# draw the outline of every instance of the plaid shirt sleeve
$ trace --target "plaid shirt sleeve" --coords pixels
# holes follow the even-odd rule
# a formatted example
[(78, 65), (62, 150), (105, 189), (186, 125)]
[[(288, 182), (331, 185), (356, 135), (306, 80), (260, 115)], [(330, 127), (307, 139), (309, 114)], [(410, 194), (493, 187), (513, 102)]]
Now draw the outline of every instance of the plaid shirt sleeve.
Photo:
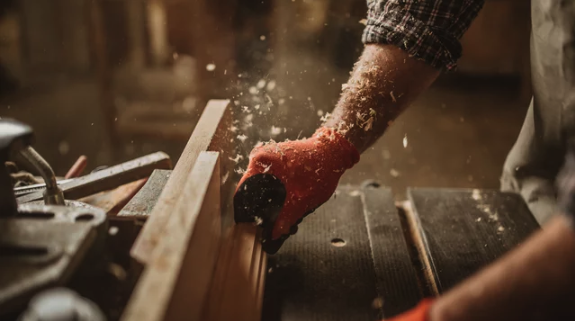
[(462, 49), (459, 40), (483, 6), (484, 0), (368, 0), (368, 17), (362, 40), (365, 44), (374, 43), (395, 45), (407, 51), (411, 56), (421, 59), (433, 67), (447, 71), (455, 70), (457, 60), (461, 57)]

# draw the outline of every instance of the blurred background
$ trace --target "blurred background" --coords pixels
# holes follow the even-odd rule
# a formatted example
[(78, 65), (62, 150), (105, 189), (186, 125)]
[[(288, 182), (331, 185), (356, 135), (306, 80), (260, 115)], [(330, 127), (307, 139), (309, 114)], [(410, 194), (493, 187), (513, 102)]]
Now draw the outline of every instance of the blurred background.
[[(88, 156), (88, 169), (114, 164), (159, 150), (165, 151), (177, 160), (207, 101), (215, 97), (234, 100), (234, 133), (238, 156), (237, 177), (245, 167), (248, 153), (258, 141), (293, 139), (309, 136), (332, 109), (355, 61), (361, 52), (362, 19), (366, 18), (366, 0), (0, 0), (0, 116), (14, 118), (29, 124), (35, 129), (37, 140), (35, 147), (51, 164), (58, 175), (63, 175), (80, 155)], [(367, 179), (373, 179), (392, 187), (400, 199), (406, 186), (464, 187), (498, 188), (503, 161), (517, 136), (530, 100), (529, 57), (529, 0), (486, 0), (484, 8), (462, 41), (464, 49), (458, 72), (445, 75), (393, 124), (384, 137), (365, 153), (360, 163), (342, 177), (343, 184), (358, 184)]]

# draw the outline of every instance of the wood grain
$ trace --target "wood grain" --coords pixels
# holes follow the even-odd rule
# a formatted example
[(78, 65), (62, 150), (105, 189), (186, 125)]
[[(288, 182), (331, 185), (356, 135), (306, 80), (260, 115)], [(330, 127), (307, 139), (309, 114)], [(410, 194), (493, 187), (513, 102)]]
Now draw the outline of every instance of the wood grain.
[(234, 226), (229, 232), (224, 241), (220, 254), (209, 296), (204, 312), (202, 320), (211, 321), (225, 321), (229, 320), (242, 321), (253, 321), (260, 320), (267, 259), (262, 249), (257, 227), (251, 224), (243, 223)]
[(191, 172), (182, 178), (185, 183), (178, 198), (173, 203), (173, 214), (169, 215), (165, 233), (159, 241), (146, 266), (122, 318), (125, 321), (194, 320), (202, 320), (201, 314), (208, 292), (214, 270), (221, 238), (220, 175), (218, 153), (212, 152), (201, 152)]
[(147, 180), (148, 179), (144, 178), (118, 187), (110, 191), (103, 192), (80, 199), (82, 202), (101, 208), (109, 215), (115, 216), (138, 192), (143, 187)]
[[(231, 111), (230, 100), (211, 100), (207, 105), (202, 115), (180, 157), (163, 191), (148, 220), (131, 250), (132, 257), (142, 264), (147, 264), (159, 241), (172, 231), (166, 230), (166, 225), (176, 202), (184, 189), (187, 177), (194, 165), (199, 154), (205, 150), (221, 152), (222, 166), (222, 172), (224, 176), (233, 169), (228, 161), (230, 150), (227, 146), (229, 142), (231, 119)], [(223, 192), (232, 187), (230, 182), (226, 185), (222, 186)], [(224, 202), (223, 208), (228, 208), (228, 203)]]

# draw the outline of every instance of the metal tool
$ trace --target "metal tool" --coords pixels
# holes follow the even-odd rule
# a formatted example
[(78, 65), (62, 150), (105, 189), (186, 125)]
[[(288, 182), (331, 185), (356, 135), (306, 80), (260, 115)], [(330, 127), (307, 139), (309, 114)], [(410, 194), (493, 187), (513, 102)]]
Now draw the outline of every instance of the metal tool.
[[(114, 166), (77, 178), (70, 182), (61, 185), (64, 196), (67, 200), (74, 200), (100, 192), (105, 191), (136, 180), (150, 176), (154, 169), (171, 169), (171, 161), (169, 156), (162, 152), (157, 152)], [(42, 199), (42, 192), (37, 191), (17, 198), (18, 203), (22, 204)]]
[(72, 202), (71, 206), (55, 206), (42, 204), (42, 197), (49, 202), (64, 202), (63, 196), (57, 194), (57, 185), (50, 167), (39, 155), (29, 148), (34, 139), (31, 127), (13, 120), (1, 119), (0, 124), (0, 160), (2, 164), (16, 155), (24, 155), (30, 163), (37, 167), (46, 181), (48, 188), (43, 192), (37, 192), (39, 196), (37, 204), (17, 205), (10, 177), (6, 168), (0, 166), (0, 316), (10, 314), (24, 307), (30, 298), (39, 291), (48, 287), (64, 284), (78, 269), (82, 260), (89, 257), (101, 259), (102, 254), (93, 252), (103, 248), (107, 220), (104, 211), (79, 202)]
[[(261, 243), (263, 248), (268, 254), (275, 254), (289, 236), (285, 235), (278, 239), (274, 240), (271, 237), (274, 224), (282, 209), (286, 196), (286, 190), (284, 184), (274, 176), (269, 174), (257, 174), (247, 179), (238, 189), (233, 199), (234, 209), (234, 218), (236, 222), (240, 222), (247, 223), (260, 221), (263, 232), (261, 233), (265, 242)], [(294, 235), (297, 230), (297, 226), (292, 231)], [(268, 202), (263, 202), (260, 200), (268, 200)], [(255, 215), (258, 215), (257, 219)]]
[[(16, 187), (14, 188), (14, 192), (16, 197), (22, 196), (30, 193), (40, 191), (44, 191), (46, 185), (45, 183), (41, 183), (39, 184), (35, 184), (26, 186)], [(57, 180), (57, 184), (60, 186), (66, 183), (73, 181), (75, 179), (64, 179), (62, 180)]]
[(45, 183), (45, 188), (43, 192), (43, 198), (46, 205), (65, 205), (65, 201), (63, 192), (57, 184), (55, 174), (51, 167), (43, 157), (30, 146), (22, 149), (18, 152), (19, 158), (27, 163), (39, 172)]
[(62, 285), (69, 279), (78, 268), (81, 262), (97, 244), (98, 234), (106, 235), (97, 231), (105, 228), (106, 217), (103, 211), (86, 205), (82, 207), (72, 206), (48, 206), (33, 204), (21, 205), (17, 217), (8, 219), (0, 219), (0, 314), (16, 310), (24, 306), (29, 299), (40, 290), (50, 286)]

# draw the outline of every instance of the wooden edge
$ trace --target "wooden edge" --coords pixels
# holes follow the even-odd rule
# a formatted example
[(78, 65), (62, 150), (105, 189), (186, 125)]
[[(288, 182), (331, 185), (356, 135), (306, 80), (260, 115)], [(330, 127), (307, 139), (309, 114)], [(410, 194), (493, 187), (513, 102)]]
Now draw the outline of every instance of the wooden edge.
[(258, 285), (256, 305), (255, 312), (256, 310), (256, 318), (253, 319), (257, 321), (261, 319), (262, 308), (264, 295), (265, 285), (265, 280), (268, 272), (267, 267), (267, 255), (263, 250), (261, 253), (261, 260), (259, 276)]
[[(147, 222), (143, 228), (132, 248), (131, 253), (132, 257), (137, 261), (143, 264), (148, 263), (152, 254), (158, 243), (165, 235), (165, 227), (172, 212), (176, 201), (182, 191), (189, 173), (192, 169), (201, 151), (212, 150), (219, 151), (216, 145), (214, 147), (214, 137), (226, 137), (227, 133), (231, 124), (231, 109), (229, 100), (210, 100), (206, 107), (179, 159)], [(221, 159), (227, 159), (226, 155), (222, 155)], [(227, 123), (228, 118), (230, 123)]]
[(113, 190), (99, 193), (80, 199), (80, 201), (103, 209), (108, 215), (115, 216), (123, 206), (127, 204), (141, 189), (147, 181), (147, 177), (127, 184), (122, 185)]
[(201, 314), (210, 286), (220, 245), (221, 227), (219, 154), (214, 152), (201, 152), (191, 172), (184, 177), (185, 181), (178, 199), (174, 201), (173, 212), (167, 223), (165, 233), (152, 254), (121, 319), (125, 321), (193, 320), (201, 320)]
[(405, 201), (398, 204), (405, 212), (406, 219), (409, 227), (409, 231), (418, 253), (419, 258), (422, 263), (424, 269), (423, 274), (429, 286), (432, 295), (437, 296), (440, 294), (439, 288), (435, 274), (435, 269), (429, 254), (426, 238), (419, 219), (413, 208), (411, 201)]
[(136, 194), (121, 210), (117, 215), (117, 218), (126, 219), (135, 219), (140, 218), (145, 221), (156, 204), (165, 185), (173, 170), (165, 170), (157, 169), (159, 170), (154, 170), (144, 185)]
[(243, 223), (234, 226), (225, 241), (225, 245), (220, 254), (209, 296), (209, 300), (205, 307), (202, 320), (211, 321), (249, 321), (260, 320), (267, 261), (267, 257), (262, 250), (258, 228), (251, 224)]

